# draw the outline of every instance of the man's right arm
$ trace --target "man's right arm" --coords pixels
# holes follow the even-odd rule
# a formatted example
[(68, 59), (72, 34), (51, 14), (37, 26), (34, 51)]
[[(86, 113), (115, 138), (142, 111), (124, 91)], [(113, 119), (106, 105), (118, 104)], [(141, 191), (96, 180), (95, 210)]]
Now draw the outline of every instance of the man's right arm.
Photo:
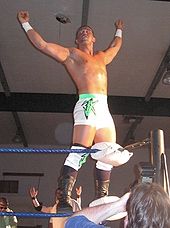
[[(109, 203), (103, 204), (96, 206), (92, 207), (88, 207), (74, 213), (70, 218), (72, 218), (78, 216), (85, 216), (86, 218), (94, 223), (98, 224), (104, 221), (112, 216), (117, 214), (119, 213), (126, 212), (126, 204), (129, 198), (130, 193), (125, 193), (119, 200)], [(76, 217), (74, 221), (74, 218), (73, 220), (71, 219), (75, 224), (76, 220)], [(66, 223), (67, 224), (69, 224), (69, 217)], [(75, 226), (70, 226), (72, 227), (74, 227)], [(70, 227), (69, 226), (65, 226), (68, 227)]]
[(36, 211), (39, 211), (47, 213), (51, 213), (51, 211), (52, 207), (47, 207), (43, 205), (43, 204), (39, 202), (37, 198), (38, 194), (38, 190), (35, 189), (35, 187), (31, 187), (29, 190), (30, 195), (32, 202), (33, 205)]
[(63, 62), (68, 58), (70, 53), (69, 50), (69, 49), (57, 44), (51, 43), (46, 42), (40, 35), (40, 34), (33, 29), (29, 23), (29, 13), (26, 11), (20, 11), (17, 16), (18, 16), (18, 19), (21, 24), (21, 25), (26, 33), (26, 34), (28, 38), (35, 47), (44, 53), (52, 57), (58, 61), (62, 63)]

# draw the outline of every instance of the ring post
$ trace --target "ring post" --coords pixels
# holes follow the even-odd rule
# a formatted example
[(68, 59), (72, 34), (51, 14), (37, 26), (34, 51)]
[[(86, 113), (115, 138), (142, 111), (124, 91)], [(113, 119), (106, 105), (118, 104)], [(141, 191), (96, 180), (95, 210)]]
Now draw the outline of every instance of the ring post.
[(154, 177), (154, 182), (161, 184), (164, 188), (165, 190), (165, 176), (163, 167), (162, 162), (162, 157), (166, 156), (165, 155), (164, 144), (164, 135), (163, 130), (159, 129), (155, 129), (157, 130), (153, 130), (150, 132), (151, 146), (151, 163), (155, 166), (156, 170), (155, 179)]
[(151, 146), (151, 162), (155, 167), (156, 168), (156, 172), (154, 181), (157, 183), (163, 184), (162, 180), (161, 171), (161, 154), (164, 153), (164, 137), (163, 130), (159, 129), (155, 129), (150, 132)]

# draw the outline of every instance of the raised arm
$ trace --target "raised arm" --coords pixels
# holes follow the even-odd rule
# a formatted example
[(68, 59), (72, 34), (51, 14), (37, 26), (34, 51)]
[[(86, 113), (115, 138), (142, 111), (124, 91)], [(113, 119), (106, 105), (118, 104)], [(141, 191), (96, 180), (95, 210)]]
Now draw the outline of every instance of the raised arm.
[(69, 49), (57, 44), (51, 43), (46, 42), (40, 35), (40, 34), (33, 29), (29, 23), (30, 17), (29, 18), (29, 13), (26, 11), (19, 11), (17, 16), (20, 23), (26, 34), (28, 38), (35, 47), (44, 53), (52, 57), (61, 63), (67, 59), (69, 55)]
[(104, 51), (105, 57), (105, 61), (106, 65), (110, 63), (117, 54), (119, 51), (122, 45), (122, 35), (123, 25), (123, 21), (121, 20), (117, 20), (115, 23), (116, 31), (115, 35), (108, 48)]
[(48, 207), (44, 206), (41, 202), (39, 202), (37, 197), (38, 195), (38, 190), (35, 189), (35, 187), (31, 187), (29, 190), (29, 193), (32, 200), (32, 203), (36, 211), (40, 212), (49, 213), (51, 212), (52, 207)]

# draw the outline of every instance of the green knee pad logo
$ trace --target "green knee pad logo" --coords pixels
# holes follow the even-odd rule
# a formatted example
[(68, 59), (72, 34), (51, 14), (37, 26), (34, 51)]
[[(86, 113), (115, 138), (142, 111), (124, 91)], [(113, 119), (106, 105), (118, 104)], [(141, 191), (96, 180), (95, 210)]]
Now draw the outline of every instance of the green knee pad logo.
[(86, 163), (87, 159), (87, 158), (89, 154), (83, 154), (81, 157), (80, 161), (79, 162), (79, 167), (81, 168), (84, 163)]

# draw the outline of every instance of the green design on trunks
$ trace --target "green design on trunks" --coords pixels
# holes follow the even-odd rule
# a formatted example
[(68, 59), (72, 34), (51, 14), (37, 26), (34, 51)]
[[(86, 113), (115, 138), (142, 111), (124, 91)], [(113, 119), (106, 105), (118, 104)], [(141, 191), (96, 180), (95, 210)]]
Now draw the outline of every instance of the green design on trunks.
[(79, 164), (80, 169), (85, 162), (86, 164), (87, 158), (89, 154), (85, 153), (87, 154), (84, 154), (82, 155), (80, 160), (79, 163)]
[(82, 105), (84, 109), (84, 112), (86, 119), (88, 118), (91, 112), (93, 112), (95, 116), (95, 111), (94, 104), (98, 101), (94, 101), (93, 98), (89, 98), (91, 99), (84, 101)]

